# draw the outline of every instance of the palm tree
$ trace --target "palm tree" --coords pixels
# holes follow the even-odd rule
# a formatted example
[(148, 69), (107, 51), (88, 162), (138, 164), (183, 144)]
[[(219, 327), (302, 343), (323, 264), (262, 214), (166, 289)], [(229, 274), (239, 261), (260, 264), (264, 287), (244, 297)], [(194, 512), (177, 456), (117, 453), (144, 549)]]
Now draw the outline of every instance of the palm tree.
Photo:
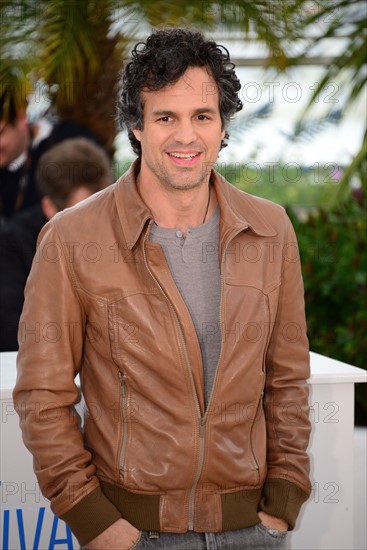
[(47, 93), (51, 101), (52, 109), (61, 117), (81, 123), (93, 131), (112, 155), (116, 128), (114, 118), (116, 89), (122, 62), (132, 41), (138, 36), (146, 37), (151, 27), (162, 25), (193, 25), (210, 30), (226, 24), (227, 28), (243, 31), (243, 36), (251, 30), (255, 30), (256, 35), (267, 43), (270, 57), (280, 66), (286, 65), (286, 53), (282, 44), (289, 35), (288, 17), (296, 8), (297, 2), (262, 0), (255, 2), (250, 0), (194, 1), (184, 3), (160, 0), (141, 0), (137, 2), (114, 0), (2, 0), (0, 11), (3, 30), (0, 45), (0, 53), (3, 63), (0, 73), (0, 96), (13, 97), (18, 107), (23, 104), (27, 93), (34, 93), (36, 82), (43, 82), (43, 94)]
[[(304, 120), (311, 111), (316, 99), (332, 84), (337, 83), (340, 93), (340, 98), (344, 97), (342, 105), (338, 106), (338, 111), (341, 117), (366, 93), (367, 75), (366, 71), (367, 51), (367, 8), (364, 0), (333, 0), (333, 2), (319, 2), (316, 9), (310, 10), (310, 3), (305, 0), (300, 0), (298, 5), (304, 16), (294, 21), (294, 36), (303, 42), (303, 52), (293, 59), (291, 63), (300, 63), (317, 49), (322, 48), (323, 44), (329, 39), (335, 40), (344, 45), (340, 53), (325, 70), (323, 77), (315, 88), (307, 106), (299, 122), (296, 132), (300, 131), (305, 124)], [(360, 149), (344, 172), (339, 185), (335, 199), (336, 203), (346, 197), (350, 190), (350, 182), (353, 176), (358, 174), (365, 195), (367, 191), (367, 130), (366, 128)], [(320, 33), (309, 32), (317, 27), (323, 29)]]
[[(163, 0), (141, 0), (137, 2), (122, 0), (2, 0), (0, 10), (2, 32), (0, 40), (0, 54), (2, 61), (0, 72), (0, 97), (5, 97), (5, 112), (8, 98), (13, 97), (18, 107), (24, 103), (27, 94), (36, 94), (36, 83), (43, 83), (43, 95), (47, 94), (53, 110), (58, 116), (81, 123), (94, 132), (112, 155), (114, 139), (117, 131), (114, 119), (116, 88), (123, 59), (127, 56), (130, 45), (139, 37), (143, 38), (150, 32), (150, 28), (161, 25), (194, 25), (202, 28), (208, 33), (217, 30), (238, 31), (244, 40), (254, 35), (268, 45), (267, 65), (275, 65), (281, 70), (292, 64), (302, 64), (323, 40), (333, 38), (346, 41), (344, 51), (326, 68), (325, 73), (313, 95), (304, 116), (310, 111), (314, 100), (330, 82), (338, 81), (340, 87), (349, 89), (341, 114), (365, 91), (366, 13), (364, 0), (337, 0), (314, 3), (304, 0), (259, 0), (255, 2), (251, 0), (195, 0), (183, 3)], [(341, 183), (339, 196), (343, 196), (353, 174), (358, 172), (366, 187), (366, 168), (367, 136), (366, 132), (361, 148), (345, 172)], [(321, 28), (321, 32), (315, 34), (315, 28)], [(301, 119), (298, 131), (305, 123)]]

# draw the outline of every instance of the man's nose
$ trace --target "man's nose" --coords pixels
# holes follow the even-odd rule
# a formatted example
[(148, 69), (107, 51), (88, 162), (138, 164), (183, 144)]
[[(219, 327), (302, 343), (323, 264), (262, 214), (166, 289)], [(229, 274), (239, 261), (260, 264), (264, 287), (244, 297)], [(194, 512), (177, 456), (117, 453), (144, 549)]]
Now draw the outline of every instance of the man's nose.
[(196, 140), (197, 136), (195, 128), (193, 123), (190, 119), (185, 121), (180, 121), (175, 130), (175, 138), (177, 142), (184, 144), (188, 144), (192, 143)]

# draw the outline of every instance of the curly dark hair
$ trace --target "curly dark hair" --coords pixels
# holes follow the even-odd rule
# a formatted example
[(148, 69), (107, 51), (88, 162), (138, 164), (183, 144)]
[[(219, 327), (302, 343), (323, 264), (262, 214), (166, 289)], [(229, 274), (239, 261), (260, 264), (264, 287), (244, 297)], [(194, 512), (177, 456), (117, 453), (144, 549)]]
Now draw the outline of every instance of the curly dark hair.
[(16, 105), (16, 103), (13, 96), (4, 92), (0, 98), (0, 121), (6, 121), (8, 124), (15, 125), (18, 114), (19, 114)]
[[(132, 51), (132, 60), (127, 64), (122, 73), (117, 104), (117, 119), (121, 127), (127, 129), (132, 148), (137, 155), (141, 156), (141, 145), (134, 135), (131, 129), (143, 129), (143, 107), (140, 94), (143, 88), (154, 92), (178, 81), (189, 67), (205, 67), (214, 79), (218, 87), (219, 93), (219, 105), (223, 128), (226, 128), (232, 116), (238, 111), (242, 109), (242, 102), (238, 96), (238, 92), (241, 86), (234, 70), (235, 65), (231, 62), (228, 50), (223, 45), (218, 45), (212, 40), (207, 40), (199, 31), (183, 28), (157, 29), (147, 38), (146, 42), (138, 42)], [(221, 148), (227, 145), (223, 139)], [(227, 131), (225, 139), (229, 137)]]

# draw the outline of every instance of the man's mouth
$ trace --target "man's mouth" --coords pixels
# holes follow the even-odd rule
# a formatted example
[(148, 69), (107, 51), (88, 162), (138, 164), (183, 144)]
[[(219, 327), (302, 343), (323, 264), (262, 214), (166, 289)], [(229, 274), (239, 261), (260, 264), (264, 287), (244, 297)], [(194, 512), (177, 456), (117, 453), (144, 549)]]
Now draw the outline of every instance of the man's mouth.
[(173, 157), (183, 159), (190, 160), (194, 158), (200, 154), (199, 152), (191, 153), (185, 153), (173, 152), (169, 152), (168, 155), (173, 156)]

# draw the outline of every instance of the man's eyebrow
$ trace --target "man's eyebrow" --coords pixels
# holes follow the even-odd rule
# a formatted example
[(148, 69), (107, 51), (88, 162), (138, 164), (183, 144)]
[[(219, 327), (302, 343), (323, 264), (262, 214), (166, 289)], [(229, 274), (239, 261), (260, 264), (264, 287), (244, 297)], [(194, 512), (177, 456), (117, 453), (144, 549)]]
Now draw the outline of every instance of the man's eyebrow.
[(153, 116), (170, 116), (174, 114), (174, 112), (169, 110), (153, 110), (152, 113)]
[(206, 114), (204, 113), (213, 114), (218, 114), (218, 110), (212, 108), (206, 107), (201, 107), (203, 108), (199, 108), (194, 111), (194, 114)]
[[(193, 114), (195, 115), (208, 113), (209, 114), (216, 114), (219, 112), (218, 111), (212, 108), (208, 107), (204, 107), (193, 110)], [(171, 116), (176, 114), (174, 111), (170, 110), (162, 109), (158, 109), (160, 110), (153, 110), (152, 113), (153, 116)]]

